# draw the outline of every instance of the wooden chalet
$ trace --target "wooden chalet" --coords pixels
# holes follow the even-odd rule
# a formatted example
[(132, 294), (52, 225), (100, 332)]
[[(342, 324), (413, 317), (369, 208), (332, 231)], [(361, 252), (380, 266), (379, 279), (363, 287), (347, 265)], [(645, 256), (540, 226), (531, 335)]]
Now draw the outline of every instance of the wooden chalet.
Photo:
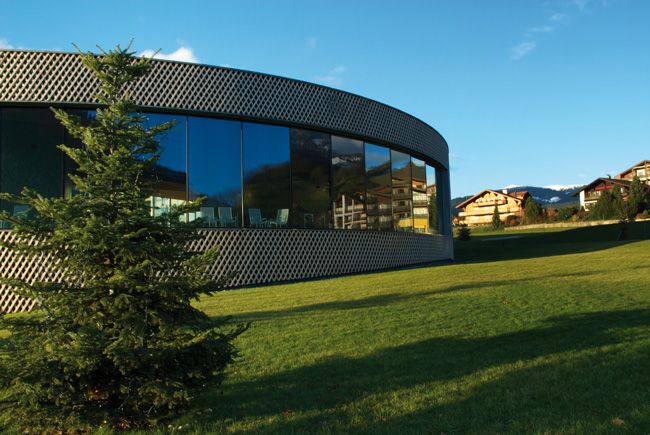
[(632, 181), (635, 176), (639, 178), (643, 182), (648, 185), (650, 185), (650, 160), (644, 160), (635, 165), (616, 176), (617, 179)]
[[(590, 210), (600, 197), (604, 191), (610, 190), (616, 186), (620, 189), (623, 199), (627, 199), (630, 186), (632, 182), (631, 180), (615, 178), (598, 178), (582, 188), (578, 191), (574, 192), (571, 196), (580, 196), (580, 205), (586, 210)], [(650, 183), (646, 190), (650, 191)]]
[(620, 188), (623, 198), (626, 199), (630, 185), (635, 176), (648, 186), (648, 190), (650, 190), (650, 160), (644, 160), (619, 174), (613, 178), (598, 178), (589, 184), (574, 192), (572, 196), (579, 196), (580, 200), (580, 206), (588, 211), (598, 200), (603, 191), (609, 190), (616, 186)]
[(526, 191), (508, 193), (507, 190), (501, 191), (487, 189), (469, 198), (456, 206), (460, 211), (458, 217), (458, 222), (470, 225), (483, 225), (491, 223), (495, 207), (498, 207), (501, 220), (505, 222), (508, 216), (523, 216), (524, 212), (524, 206), (526, 199), (531, 195)]

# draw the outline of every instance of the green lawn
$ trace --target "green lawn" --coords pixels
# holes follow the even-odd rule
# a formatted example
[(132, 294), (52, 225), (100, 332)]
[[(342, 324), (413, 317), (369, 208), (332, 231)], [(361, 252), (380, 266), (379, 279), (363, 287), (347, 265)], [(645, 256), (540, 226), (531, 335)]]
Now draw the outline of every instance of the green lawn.
[[(226, 292), (200, 302), (200, 306), (213, 315), (230, 314), (243, 321), (253, 321), (251, 329), (237, 341), (242, 354), (222, 388), (200, 399), (190, 413), (174, 423), (174, 427), (183, 426), (182, 432), (341, 433), (650, 433), (650, 241), (629, 240), (617, 243), (618, 228), (614, 226), (528, 234), (514, 239), (488, 240), (513, 233), (488, 234), (457, 245), (457, 263), (452, 264)], [(644, 235), (640, 223), (630, 230), (630, 239)]]

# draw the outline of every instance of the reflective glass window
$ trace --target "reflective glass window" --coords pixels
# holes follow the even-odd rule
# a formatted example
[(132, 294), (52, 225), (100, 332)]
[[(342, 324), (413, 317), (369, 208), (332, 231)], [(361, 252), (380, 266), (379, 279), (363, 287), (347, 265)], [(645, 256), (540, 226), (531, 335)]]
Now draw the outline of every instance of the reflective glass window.
[(412, 187), (413, 227), (415, 232), (422, 233), (429, 233), (429, 205), (427, 193), (427, 181), (426, 166), (424, 161), (411, 157), (412, 183)]
[(289, 210), (291, 206), (290, 181), (290, 153), (289, 128), (276, 126), (251, 123), (243, 123), (243, 157), (244, 179), (244, 219), (247, 227), (287, 227), (289, 223)]
[(385, 147), (365, 143), (365, 156), (367, 199), (367, 214), (368, 228), (376, 230), (392, 230), (392, 191), (390, 157), (390, 149)]
[(291, 175), (292, 207), (292, 226), (299, 228), (330, 228), (330, 163), (331, 141), (329, 134), (299, 129), (291, 129)]
[[(19, 194), (23, 187), (28, 187), (47, 197), (62, 197), (63, 183), (63, 153), (56, 147), (63, 142), (63, 127), (48, 108), (2, 108), (1, 113), (2, 122), (0, 129), (0, 190), (7, 193)], [(17, 213), (23, 210), (25, 206), (3, 202), (0, 207), (12, 213)]]
[(200, 117), (188, 117), (188, 150), (189, 195), (190, 199), (195, 199), (201, 196), (205, 197), (200, 210), (189, 218), (202, 218), (204, 226), (213, 227), (236, 227), (241, 226), (241, 122)]
[(428, 232), (432, 234), (440, 234), (440, 214), (439, 199), (437, 198), (436, 177), (436, 169), (430, 165), (426, 165), (426, 175), (427, 185), (426, 189), (428, 208), (429, 228)]
[(395, 231), (413, 231), (412, 206), (411, 175), (411, 160), (409, 155), (395, 150), (391, 150), (392, 195), (393, 209), (393, 226)]
[(333, 228), (350, 229), (363, 229), (367, 228), (366, 219), (365, 196), (366, 192), (365, 183), (364, 145), (362, 141), (335, 136), (332, 136), (332, 158), (331, 165), (332, 195), (331, 200), (333, 204)]
[(182, 204), (187, 198), (187, 148), (186, 144), (187, 130), (187, 117), (180, 115), (158, 114), (147, 114), (146, 127), (151, 127), (165, 122), (176, 121), (174, 127), (160, 134), (157, 138), (160, 143), (161, 154), (153, 172), (156, 194), (150, 199), (154, 215), (159, 215), (167, 212), (172, 205)]

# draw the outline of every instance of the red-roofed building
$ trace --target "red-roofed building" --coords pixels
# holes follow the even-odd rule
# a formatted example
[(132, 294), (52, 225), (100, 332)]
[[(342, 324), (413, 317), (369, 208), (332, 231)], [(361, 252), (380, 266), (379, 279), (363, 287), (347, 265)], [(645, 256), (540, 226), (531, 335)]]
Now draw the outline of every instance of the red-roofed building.
[[(580, 205), (586, 210), (590, 210), (600, 197), (603, 191), (611, 190), (615, 186), (619, 188), (624, 199), (626, 199), (631, 184), (630, 180), (614, 178), (599, 178), (572, 194), (572, 196), (580, 196)], [(646, 186), (646, 191), (650, 192), (650, 185)]]
[(624, 199), (626, 199), (632, 180), (637, 177), (648, 186), (646, 190), (650, 192), (650, 160), (644, 160), (620, 173), (615, 178), (598, 178), (589, 184), (574, 192), (572, 196), (580, 196), (580, 206), (588, 210), (598, 201), (603, 191), (610, 190), (615, 186), (619, 188)]

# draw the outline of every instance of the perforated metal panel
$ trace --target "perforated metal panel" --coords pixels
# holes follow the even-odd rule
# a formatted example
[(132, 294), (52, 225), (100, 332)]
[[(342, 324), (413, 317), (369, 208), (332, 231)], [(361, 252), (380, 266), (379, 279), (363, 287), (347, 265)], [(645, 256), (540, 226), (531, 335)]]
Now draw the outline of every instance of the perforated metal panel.
[[(0, 272), (4, 278), (13, 279), (20, 279), (32, 283), (36, 281), (56, 281), (62, 277), (54, 270), (48, 267), (48, 261), (44, 258), (32, 259), (28, 259), (4, 248), (0, 248)], [(9, 287), (4, 284), (0, 284), (0, 312), (7, 313), (25, 311), (30, 311), (35, 304), (35, 301), (21, 297), (13, 293)], [(0, 230), (0, 239), (8, 241), (13, 240), (14, 235), (11, 231), (5, 230)]]
[[(202, 250), (216, 246), (220, 247), (221, 256), (211, 269), (212, 276), (216, 278), (235, 271), (235, 278), (229, 283), (232, 287), (331, 276), (400, 267), (451, 258), (450, 239), (445, 236), (390, 232), (332, 230), (224, 229), (220, 230), (200, 230), (204, 237), (191, 245), (190, 249)], [(50, 271), (45, 260), (26, 260), (4, 249), (0, 249), (0, 269), (6, 277), (18, 277), (31, 282), (35, 280), (56, 280), (60, 278)], [(4, 286), (0, 290), (0, 306), (4, 312), (28, 311), (34, 306), (34, 302), (17, 296)], [(4, 239), (13, 237), (11, 231), (1, 231), (0, 236)]]
[[(257, 73), (209, 66), (155, 60), (152, 73), (136, 83), (131, 92), (133, 100), (143, 108), (182, 113), (198, 113), (311, 128), (401, 148), (415, 155), (434, 160), (448, 169), (448, 150), (446, 142), (433, 128), (406, 113), (366, 98), (310, 83)], [(238, 272), (230, 286), (242, 286), (363, 272), (411, 265), (452, 258), (451, 237), (392, 232), (319, 230), (224, 229), (220, 230), (202, 230), (204, 237), (190, 248), (203, 249), (219, 245), (222, 255), (211, 271), (216, 278), (230, 272)], [(96, 105), (97, 82), (83, 66), (78, 55), (66, 53), (0, 50), (0, 104), (42, 104)], [(48, 269), (46, 260), (25, 260), (4, 249), (0, 249), (0, 272), (6, 277), (19, 277), (29, 281), (61, 279)], [(29, 311), (35, 302), (18, 297), (5, 287), (0, 287), (0, 307), (3, 312)], [(448, 175), (439, 187), (448, 201)], [(12, 238), (12, 232), (1, 231), (0, 238)]]
[[(131, 96), (138, 105), (148, 108), (207, 113), (261, 121), (270, 121), (330, 131), (343, 135), (349, 135), (384, 144), (394, 145), (434, 160), (448, 169), (448, 147), (443, 138), (430, 126), (403, 112), (372, 100), (348, 93), (310, 83), (269, 75), (232, 69), (166, 61), (154, 61), (152, 73), (136, 83)], [(0, 52), (0, 103), (4, 103), (95, 104), (94, 96), (97, 92), (97, 82), (82, 64), (78, 54), (5, 50)]]

